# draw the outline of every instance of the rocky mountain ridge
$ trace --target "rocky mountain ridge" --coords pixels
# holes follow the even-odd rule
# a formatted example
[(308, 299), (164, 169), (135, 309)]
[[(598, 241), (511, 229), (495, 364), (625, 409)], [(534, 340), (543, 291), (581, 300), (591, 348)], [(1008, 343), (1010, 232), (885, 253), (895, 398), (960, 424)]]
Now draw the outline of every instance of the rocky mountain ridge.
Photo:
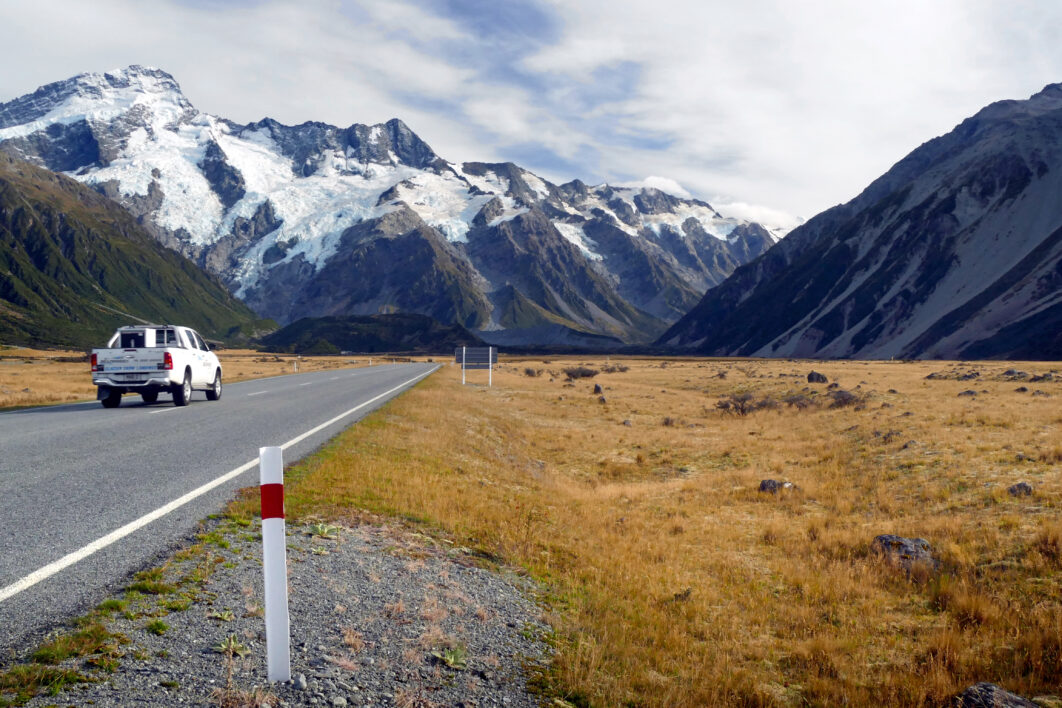
[(1062, 212), (1062, 84), (1054, 84), (1026, 100), (995, 102), (947, 133), (917, 148), (851, 201), (813, 217), (764, 254), (736, 270), (725, 283), (708, 291), (700, 304), (659, 339), (658, 344), (713, 355), (879, 358), (978, 358), (1053, 359), (1062, 356)]
[(464, 326), (492, 342), (511, 343), (617, 344), (652, 340), (696, 303), (706, 289), (723, 281), (736, 267), (770, 247), (777, 238), (759, 224), (726, 217), (702, 201), (679, 198), (657, 190), (585, 185), (578, 180), (557, 186), (512, 163), (451, 163), (441, 158), (400, 120), (341, 128), (321, 123), (286, 126), (268, 118), (245, 126), (198, 111), (187, 101), (173, 77), (161, 70), (135, 66), (113, 73), (80, 75), (0, 105), (0, 150), (74, 177), (124, 205), (162, 242), (216, 274), (257, 312), (283, 323), (307, 316), (362, 315), (408, 310)]
[(244, 343), (277, 325), (260, 321), (244, 304), (233, 298), (217, 278), (206, 273), (189, 260), (156, 242), (121, 206), (73, 180), (0, 153), (0, 279), (0, 341), (9, 344), (80, 347), (101, 346), (116, 327), (132, 322), (126, 314), (159, 322), (179, 322), (195, 327), (208, 337)]

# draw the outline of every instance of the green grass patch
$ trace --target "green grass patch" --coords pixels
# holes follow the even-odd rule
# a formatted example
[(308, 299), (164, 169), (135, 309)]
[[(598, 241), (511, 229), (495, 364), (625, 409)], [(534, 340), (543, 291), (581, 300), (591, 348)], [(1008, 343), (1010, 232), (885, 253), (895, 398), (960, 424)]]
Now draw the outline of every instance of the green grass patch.
[(92, 623), (73, 633), (62, 635), (40, 646), (30, 657), (31, 661), (38, 663), (55, 665), (71, 657), (79, 657), (99, 653), (116, 638), (102, 624)]
[(88, 678), (74, 670), (39, 664), (26, 664), (14, 666), (0, 674), (0, 706), (9, 706), (22, 705), (43, 690), (54, 696), (67, 685), (88, 682)]
[(103, 614), (112, 614), (122, 612), (126, 609), (129, 602), (115, 598), (110, 598), (100, 603), (97, 607), (97, 611)]
[(160, 619), (156, 619), (149, 622), (145, 625), (145, 630), (152, 634), (160, 636), (166, 633), (170, 629), (169, 625)]
[(176, 592), (177, 588), (173, 584), (157, 580), (139, 580), (127, 587), (129, 591), (137, 592), (143, 595), (157, 595), (172, 594)]

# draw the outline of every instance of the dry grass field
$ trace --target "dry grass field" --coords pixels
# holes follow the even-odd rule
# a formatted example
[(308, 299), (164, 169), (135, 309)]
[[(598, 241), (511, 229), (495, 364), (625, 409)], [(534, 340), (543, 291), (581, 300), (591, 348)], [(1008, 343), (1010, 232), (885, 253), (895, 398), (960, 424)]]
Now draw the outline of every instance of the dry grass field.
[[(46, 351), (12, 347), (0, 347), (0, 409), (52, 404), (95, 399), (96, 389), (92, 384), (87, 353), (74, 351)], [(300, 372), (328, 369), (369, 366), (369, 358), (347, 356), (298, 358), (291, 355), (276, 355), (247, 350), (218, 350), (227, 383), (291, 373), (297, 360)]]
[[(1059, 519), (1061, 387), (1044, 364), (952, 363), (553, 359), (504, 362), (488, 390), (485, 372), (472, 372), (462, 388), (459, 371), (450, 366), (342, 435), (320, 454), (289, 470), (288, 514), (351, 521), (379, 515), (397, 518), (496, 561), (519, 567), (544, 583), (557, 647), (554, 671), (541, 679), (547, 692), (578, 705), (696, 706), (727, 705), (949, 705), (950, 697), (977, 681), (992, 681), (1028, 696), (1059, 694), (1062, 681), (1062, 524)], [(927, 539), (940, 567), (914, 566), (908, 573), (872, 552), (872, 540), (884, 532)], [(797, 485), (775, 494), (757, 491), (766, 477)], [(813, 366), (841, 388), (805, 383)], [(1033, 486), (1031, 496), (1012, 496), (1007, 488), (1022, 480)], [(596, 369), (596, 376), (568, 381), (564, 369)], [(249, 492), (235, 511), (253, 514), (257, 495)], [(720, 399), (752, 411), (722, 410)]]
[[(992, 681), (1029, 697), (1062, 693), (1062, 522), (1060, 518), (1062, 446), (1062, 375), (1046, 363), (848, 362), (554, 358), (504, 361), (487, 389), (485, 371), (470, 372), (468, 386), (450, 365), (347, 431), (319, 453), (288, 470), (288, 516), (354, 522), (388, 516), (539, 579), (557, 647), (553, 670), (539, 679), (546, 694), (579, 706), (850, 705), (949, 705), (950, 697), (977, 681)], [(45, 388), (54, 401), (93, 397), (84, 362), (14, 363), (0, 350), (0, 389)], [(926, 539), (939, 566), (895, 567), (872, 551), (873, 538), (886, 533)], [(290, 372), (291, 357), (224, 352), (228, 380)], [(234, 503), (234, 513), (256, 513), (256, 488)], [(76, 389), (46, 387), (67, 366)], [(757, 490), (767, 478), (797, 485), (773, 494)], [(303, 361), (306, 367), (351, 365), (348, 358)], [(839, 387), (805, 382), (813, 367)], [(1014, 497), (1007, 488), (1024, 480), (1032, 494)], [(28, 405), (5, 393), (0, 405)]]

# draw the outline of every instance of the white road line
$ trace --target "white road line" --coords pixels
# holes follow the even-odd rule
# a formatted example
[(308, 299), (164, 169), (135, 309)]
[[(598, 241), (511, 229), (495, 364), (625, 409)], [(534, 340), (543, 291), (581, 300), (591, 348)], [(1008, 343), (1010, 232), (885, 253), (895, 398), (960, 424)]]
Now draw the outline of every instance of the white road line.
[(152, 411), (147, 414), (155, 414), (171, 412), (181, 410), (181, 407), (175, 406), (171, 408), (166, 408)]
[(247, 394), (247, 396), (252, 396), (261, 395), (266, 393), (269, 391), (258, 391), (260, 392), (256, 392)]
[(300, 384), (299, 385), (300, 387), (304, 386), (315, 385), (313, 384), (317, 382), (308, 382)]
[[(116, 542), (206, 493), (258, 465), (258, 457), (230, 471), (141, 517), (84, 546), (0, 589), (0, 602), (4, 601)], [(287, 449), (348, 416), (426, 377), (437, 370), (437, 366), (426, 372), (414, 377), (342, 413), (281, 445), (281, 449)]]

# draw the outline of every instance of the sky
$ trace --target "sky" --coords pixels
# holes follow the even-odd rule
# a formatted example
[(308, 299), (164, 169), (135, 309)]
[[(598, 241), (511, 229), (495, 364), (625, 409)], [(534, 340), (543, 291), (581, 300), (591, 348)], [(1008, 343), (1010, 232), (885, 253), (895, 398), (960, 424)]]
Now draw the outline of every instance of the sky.
[(313, 120), (344, 126), (400, 118), (447, 161), (515, 162), (552, 181), (646, 185), (707, 200), (725, 213), (787, 227), (852, 197), (906, 154), (996, 100), (1026, 98), (1050, 83), (1062, 82), (1062, 3), (990, 0), (655, 0), (165, 0), (4, 0), (0, 10), (0, 103), (77, 74), (143, 64), (167, 70), (197, 109), (244, 124), (268, 116), (288, 125)]

